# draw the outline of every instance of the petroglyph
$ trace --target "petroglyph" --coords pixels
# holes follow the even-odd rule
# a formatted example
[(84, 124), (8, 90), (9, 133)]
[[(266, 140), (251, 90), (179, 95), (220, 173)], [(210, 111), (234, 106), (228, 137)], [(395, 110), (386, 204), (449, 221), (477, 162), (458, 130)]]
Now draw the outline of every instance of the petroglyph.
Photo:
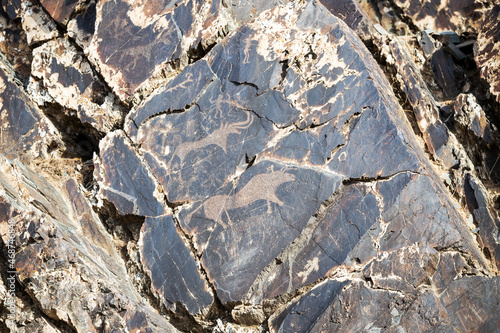
[[(268, 213), (271, 214), (271, 202), (280, 206), (284, 205), (283, 201), (278, 198), (276, 191), (279, 186), (287, 182), (291, 182), (295, 181), (295, 175), (280, 170), (264, 174), (259, 174), (252, 178), (243, 188), (233, 195), (220, 195), (214, 196), (205, 201), (202, 206), (204, 210), (205, 217), (219, 224), (225, 228), (228, 227), (220, 218), (223, 213), (233, 209), (241, 208), (259, 200), (265, 200), (268, 207)], [(230, 218), (228, 223), (231, 224)], [(196, 212), (195, 210), (191, 216)]]
[(230, 123), (224, 123), (207, 136), (202, 139), (197, 141), (185, 142), (177, 146), (173, 154), (180, 159), (180, 165), (183, 165), (185, 159), (190, 152), (205, 148), (211, 145), (215, 145), (218, 146), (227, 154), (228, 143), (230, 134), (241, 134), (243, 130), (248, 129), (254, 119), (248, 112), (247, 114), (246, 120), (240, 122)]

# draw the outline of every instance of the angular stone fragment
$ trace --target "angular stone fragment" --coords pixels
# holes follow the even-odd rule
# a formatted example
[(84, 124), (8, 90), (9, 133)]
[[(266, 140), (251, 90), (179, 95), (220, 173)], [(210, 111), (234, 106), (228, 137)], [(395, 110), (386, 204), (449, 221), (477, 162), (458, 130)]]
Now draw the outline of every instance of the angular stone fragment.
[(110, 133), (110, 134), (100, 141), (100, 158), (94, 161), (95, 166), (94, 177), (99, 183), (99, 196), (104, 198), (114, 204), (120, 215), (132, 214), (152, 217), (162, 215), (166, 212), (162, 204), (160, 192), (153, 177), (137, 155), (129, 140), (121, 131)]
[(180, 302), (190, 313), (198, 314), (213, 302), (213, 298), (208, 289), (207, 283), (198, 271), (196, 263), (191, 253), (177, 232), (174, 222), (171, 215), (165, 215), (157, 218), (146, 218), (145, 222), (142, 228), (141, 239), (142, 246), (141, 253), (142, 262), (151, 278), (153, 289), (158, 292), (166, 308), (175, 310), (176, 302)]
[(40, 0), (41, 4), (47, 11), (55, 21), (65, 25), (74, 11), (83, 9), (85, 4), (86, 0), (66, 0), (62, 1), (48, 0)]
[(453, 60), (451, 56), (442, 48), (433, 53), (431, 60), (432, 71), (435, 79), (438, 84), (444, 91), (445, 95), (448, 99), (455, 98), (459, 94), (461, 86), (463, 79), (463, 74), (459, 68), (455, 65)]
[(78, 45), (84, 49), (88, 47), (92, 38), (95, 29), (96, 11), (96, 4), (93, 0), (86, 6), (84, 11), (76, 15), (75, 18), (68, 22), (67, 27), (68, 35), (75, 40)]
[[(123, 178), (115, 165), (139, 161), (154, 174), (170, 203), (178, 206), (174, 215), (185, 233), (192, 238), (195, 249), (219, 299), (224, 303), (249, 301), (255, 303), (294, 290), (328, 275), (343, 263), (366, 262), (379, 251), (391, 251), (419, 242), (445, 247), (454, 246), (474, 255), (482, 268), (487, 265), (462, 217), (424, 155), (382, 72), (357, 36), (319, 3), (314, 1), (275, 8), (262, 14), (252, 23), (242, 26), (212, 49), (204, 59), (186, 67), (179, 77), (165, 84), (132, 111), (126, 121), (125, 130), (139, 147), (135, 157), (119, 153), (124, 148), (107, 143), (100, 152), (114, 157), (96, 167), (116, 176), (114, 188), (123, 193), (132, 193), (140, 188), (145, 197), (154, 197), (154, 187), (141, 185), (134, 177)], [(438, 149), (446, 143), (446, 129), (430, 126), (434, 146)], [(122, 204), (110, 191), (104, 190), (103, 196)], [(146, 203), (139, 203), (136, 211), (148, 208)], [(391, 298), (384, 294), (380, 302)], [(113, 134), (113, 140), (123, 134)], [(153, 248), (165, 248), (155, 243)]]
[(50, 17), (43, 10), (43, 9), (36, 5), (32, 5), (28, 2), (23, 4), (22, 21), (22, 26), (26, 34), (28, 43), (30, 46), (36, 43), (43, 42), (59, 36), (56, 25)]
[(107, 90), (104, 84), (100, 80), (83, 54), (72, 45), (66, 37), (47, 42), (33, 51), (32, 76), (42, 80), (42, 84), (53, 99), (63, 107), (73, 110), (83, 123), (88, 123), (98, 130), (106, 133), (119, 124), (122, 118), (121, 110), (114, 102), (114, 97)]
[(474, 51), (476, 63), (480, 70), (481, 77), (489, 83), (490, 87), (490, 93), (495, 97), (497, 102), (500, 102), (500, 83), (499, 74), (500, 54), (499, 56), (500, 45), (498, 41), (500, 34), (500, 7), (498, 4), (488, 12), (481, 27), (477, 40), (477, 47)]
[(64, 145), (60, 135), (54, 126), (28, 98), (22, 89), (19, 87), (8, 73), (8, 68), (1, 63), (0, 65), (0, 152), (8, 158), (18, 158), (22, 161), (28, 161), (37, 158), (46, 158), (60, 150), (64, 150)]
[(477, 102), (476, 98), (471, 94), (460, 94), (457, 98), (454, 105), (454, 117), (455, 121), (468, 130), (472, 134), (488, 143), (492, 143), (492, 133), (489, 121), (481, 107)]

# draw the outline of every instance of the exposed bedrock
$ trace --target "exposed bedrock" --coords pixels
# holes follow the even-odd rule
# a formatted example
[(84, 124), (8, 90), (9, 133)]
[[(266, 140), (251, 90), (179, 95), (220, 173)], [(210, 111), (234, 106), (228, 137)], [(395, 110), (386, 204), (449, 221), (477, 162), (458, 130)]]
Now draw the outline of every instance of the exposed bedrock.
[[(0, 332), (319, 332), (495, 332), (499, 330), (500, 204), (499, 117), (497, 65), (498, 5), (487, 1), (243, 1), (17, 0), (0, 2), (0, 266)], [(9, 297), (9, 245), (16, 243), (16, 295)], [(8, 316), (8, 302), (14, 302), (19, 310), (14, 318)]]

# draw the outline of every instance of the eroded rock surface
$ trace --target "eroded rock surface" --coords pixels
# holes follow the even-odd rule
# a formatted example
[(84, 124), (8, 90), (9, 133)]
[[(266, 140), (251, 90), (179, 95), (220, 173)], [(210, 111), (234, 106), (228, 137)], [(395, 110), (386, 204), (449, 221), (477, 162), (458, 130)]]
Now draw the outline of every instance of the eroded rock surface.
[(190, 57), (196, 58), (196, 53), (205, 50), (218, 41), (229, 31), (264, 10), (274, 7), (279, 1), (226, 2), (217, 0), (210, 2), (191, 0), (182, 1), (154, 2), (150, 3), (129, 1), (101, 1), (97, 4), (94, 36), (91, 43), (87, 48), (90, 58), (119, 97), (125, 100), (141, 86), (147, 90), (148, 81), (155, 86), (154, 81), (148, 80), (152, 76), (161, 76), (163, 71), (169, 72), (188, 63)]
[[(262, 14), (254, 22), (244, 25), (220, 43), (203, 59), (185, 68), (179, 76), (160, 88), (128, 115), (125, 126), (127, 134), (137, 147), (136, 156), (153, 175), (151, 179), (158, 182), (165, 194), (164, 206), (174, 206), (174, 218), (186, 236), (185, 247), (193, 245), (200, 262), (221, 303), (242, 302), (258, 303), (298, 289), (325, 277), (339, 265), (367, 261), (379, 251), (393, 251), (417, 242), (444, 248), (455, 246), (474, 256), (480, 268), (488, 266), (459, 210), (449, 198), (416, 140), (385, 78), (357, 36), (343, 23), (317, 2), (278, 7)], [(100, 150), (117, 157), (111, 161), (99, 163), (99, 169), (118, 174), (117, 166), (133, 159), (119, 154), (119, 147), (104, 143)], [(125, 181), (129, 188), (144, 189), (133, 177), (125, 177), (115, 185), (107, 183), (108, 192), (120, 192)], [(152, 285), (160, 285), (165, 278), (151, 273)], [(149, 270), (159, 266), (152, 257), (144, 263)], [(178, 301), (189, 305), (190, 299), (178, 294)], [(163, 303), (176, 301), (165, 296)], [(155, 194), (150, 188), (144, 196)], [(192, 283), (190, 289), (198, 288)]]
[[(274, 332), (283, 331), (306, 332), (329, 331), (345, 332), (372, 331), (437, 331), (441, 332), (470, 331), (487, 332), (497, 330), (500, 324), (497, 314), (499, 297), (498, 290), (500, 282), (499, 277), (467, 276), (475, 271), (460, 253), (452, 251), (446, 252), (438, 252), (427, 246), (414, 245), (394, 252), (387, 252), (375, 258), (359, 272), (339, 272), (339, 277), (326, 280), (273, 316), (270, 320), (270, 330)], [(369, 299), (371, 305), (368, 309), (360, 304), (359, 299)]]
[(489, 83), (490, 87), (490, 92), (495, 96), (497, 101), (500, 102), (500, 83), (498, 78), (499, 58), (499, 48), (498, 39), (500, 35), (500, 25), (499, 21), (500, 13), (500, 6), (497, 5), (489, 11), (485, 19), (478, 36), (477, 46), (477, 50), (475, 50), (475, 59), (477, 64), (481, 71), (481, 77)]
[(101, 82), (91, 66), (82, 53), (77, 50), (66, 38), (60, 38), (46, 43), (34, 50), (31, 74), (42, 81), (41, 83), (53, 100), (62, 106), (75, 112), (82, 123), (88, 123), (98, 130), (105, 133), (117, 127), (122, 119), (122, 113), (114, 98), (107, 90), (105, 85)]
[[(38, 306), (43, 315), (38, 321), (23, 318), (25, 312), (20, 312), (8, 324), (14, 332), (23, 331), (28, 324), (32, 329), (43, 329), (48, 332), (58, 332), (52, 322), (62, 322), (70, 328), (81, 332), (114, 331), (132, 331), (146, 329), (154, 331), (176, 331), (167, 321), (147, 305), (131, 283), (120, 255), (115, 250), (110, 237), (82, 191), (81, 185), (68, 173), (60, 177), (49, 172), (50, 179), (42, 175), (46, 172), (36, 163), (43, 158), (49, 159), (50, 150), (64, 149), (60, 134), (54, 126), (32, 102), (11, 77), (6, 66), (0, 70), (1, 88), (1, 108), (2, 121), (0, 153), (0, 197), (2, 233), (2, 246), (13, 240), (16, 249), (15, 264), (10, 270), (15, 270), (19, 281)], [(17, 237), (11, 240), (8, 233), (3, 232), (8, 223), (13, 224)], [(69, 162), (52, 153), (52, 163), (58, 163), (62, 166)]]
[(435, 31), (454, 31), (458, 33), (467, 32), (476, 32), (481, 28), (481, 24), (489, 8), (491, 8), (493, 2), (485, 0), (426, 0), (422, 1), (414, 0), (395, 0), (393, 3), (403, 10), (405, 14), (411, 18), (413, 22), (420, 30), (431, 29)]
[[(0, 81), (0, 270), (8, 268), (9, 220), (16, 230), (17, 315), (7, 320), (7, 300), (0, 301), (0, 331), (25, 332), (203, 332), (312, 332), (327, 331), (350, 332), (450, 332), (461, 331), (496, 332), (499, 328), (500, 222), (499, 218), (497, 106), (479, 80), (480, 73), (495, 95), (495, 44), (499, 10), (487, 1), (303, 1), (142, 1), (1, 1)], [(5, 273), (0, 278), (0, 294), (10, 300)]]

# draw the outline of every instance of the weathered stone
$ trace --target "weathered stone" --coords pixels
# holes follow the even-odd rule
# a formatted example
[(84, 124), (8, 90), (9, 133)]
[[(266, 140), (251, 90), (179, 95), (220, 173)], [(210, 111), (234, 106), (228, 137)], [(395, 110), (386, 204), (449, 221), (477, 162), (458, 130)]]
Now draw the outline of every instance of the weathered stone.
[[(422, 77), (412, 60), (409, 51), (404, 44), (399, 39), (395, 39), (389, 43), (394, 64), (399, 74), (398, 80), (402, 89), (405, 93), (408, 101), (411, 105), (417, 121), (418, 126), (423, 135), (426, 144), (431, 153), (435, 155), (441, 160), (444, 167), (448, 169), (457, 164), (456, 156), (458, 155), (454, 150), (453, 140), (450, 136), (445, 126), (440, 119), (437, 105)], [(435, 54), (439, 52), (441, 56), (448, 56), (441, 50), (434, 53)]]
[(77, 10), (81, 10), (85, 8), (85, 4), (88, 0), (66, 0), (62, 1), (48, 0), (40, 0), (40, 2), (54, 20), (62, 24), (66, 24), (70, 18), (71, 14)]
[(469, 211), (473, 216), (473, 220), (474, 226), (478, 226), (476, 232), (480, 238), (480, 243), (483, 248), (484, 255), (491, 260), (497, 270), (500, 265), (500, 222), (495, 215), (496, 210), (492, 206), (491, 200), (488, 196), (487, 192), (478, 179), (474, 177), (470, 174), (466, 174), (464, 183), (465, 183), (464, 189), (466, 204)]
[(434, 52), (436, 48), (435, 47), (435, 40), (430, 35), (427, 31), (423, 31), (419, 36), (419, 41), (423, 51), (426, 57), (431, 57)]
[(236, 322), (240, 324), (249, 326), (261, 324), (265, 321), (265, 316), (261, 306), (250, 305), (250, 306), (245, 305), (241, 305), (235, 307), (231, 312), (232, 317)]
[(480, 70), (481, 77), (489, 83), (491, 95), (495, 96), (497, 102), (500, 102), (500, 88), (499, 69), (500, 57), (499, 53), (500, 47), (498, 42), (500, 34), (500, 6), (497, 5), (489, 11), (488, 15), (485, 18), (480, 30), (477, 41), (477, 47), (474, 51), (475, 55), (475, 60)]
[(476, 98), (471, 94), (460, 94), (457, 98), (454, 105), (454, 117), (455, 121), (468, 130), (472, 134), (488, 143), (492, 143), (492, 134), (490, 124), (484, 112), (481, 107), (477, 102)]
[(35, 6), (28, 2), (23, 3), (22, 26), (26, 34), (28, 43), (30, 46), (36, 43), (43, 42), (54, 38), (59, 35), (56, 25), (51, 18), (47, 15), (43, 9), (36, 5)]
[[(445, 332), (464, 331), (485, 331), (498, 329), (499, 320), (497, 315), (499, 294), (498, 289), (500, 279), (480, 276), (473, 276), (476, 272), (458, 252), (438, 252), (427, 245), (412, 246), (396, 251), (379, 255), (359, 272), (346, 272), (344, 277), (326, 280), (301, 297), (291, 303), (284, 309), (272, 316), (269, 322), (270, 332), (287, 331), (301, 332), (324, 331), (352, 332), (359, 331), (386, 331), (390, 332), (409, 331)], [(361, 299), (369, 299), (369, 306), (362, 305)], [(492, 292), (486, 292), (489, 287)]]
[(434, 75), (434, 77), (438, 84), (444, 91), (445, 95), (448, 99), (455, 98), (459, 94), (461, 86), (463, 79), (463, 74), (460, 70), (455, 64), (451, 56), (442, 48), (433, 53), (431, 60), (432, 71)]
[[(193, 243), (202, 265), (220, 300), (225, 303), (249, 300), (254, 303), (292, 291), (324, 277), (344, 262), (366, 261), (379, 250), (391, 251), (420, 241), (443, 247), (455, 246), (475, 255), (482, 266), (487, 265), (462, 217), (450, 200), (423, 153), (383, 74), (357, 36), (317, 2), (279, 7), (264, 13), (251, 23), (243, 26), (212, 49), (205, 58), (185, 68), (179, 76), (164, 85), (131, 112), (126, 121), (125, 129), (139, 149), (135, 154), (154, 175), (164, 191), (169, 203), (177, 206), (174, 216)], [(108, 143), (100, 151), (117, 156), (97, 167), (120, 178), (117, 166), (135, 159), (117, 153), (124, 148)], [(436, 151), (447, 142), (446, 128), (430, 125), (430, 136)], [(129, 182), (128, 188), (145, 188), (129, 176), (115, 183)], [(152, 197), (154, 189), (150, 187), (142, 195)], [(314, 218), (323, 211), (327, 213), (320, 219)]]
[(124, 100), (141, 87), (146, 89), (148, 84), (155, 84), (149, 78), (160, 75), (162, 71), (167, 71), (188, 64), (188, 57), (197, 49), (204, 50), (215, 43), (230, 30), (266, 9), (272, 8), (278, 1), (264, 1), (238, 2), (215, 1), (208, 3), (196, 0), (172, 1), (165, 3), (145, 3), (121, 0), (122, 1), (100, 1), (97, 6), (97, 18), (95, 24), (95, 33), (88, 50), (90, 58), (100, 69), (101, 73), (120, 98)]
[(404, 12), (420, 30), (431, 29), (437, 32), (450, 31), (461, 33), (468, 31), (478, 31), (481, 27), (481, 23), (487, 11), (491, 6), (493, 2), (486, 0), (426, 0), (422, 1), (418, 0), (396, 0), (392, 2), (404, 11)]
[[(161, 193), (154, 178), (136, 154), (132, 144), (123, 132), (118, 131), (112, 133), (100, 141), (100, 158), (96, 157), (94, 162), (95, 166), (94, 176), (98, 183), (100, 188), (98, 196), (104, 198), (114, 204), (120, 215), (131, 214), (156, 217), (167, 212), (162, 204)], [(113, 168), (109, 166), (120, 166), (120, 168)]]
[(362, 8), (360, 2), (351, 0), (319, 0), (330, 12), (344, 21), (351, 29), (355, 31), (361, 39), (366, 40), (370, 39), (374, 32), (374, 28), (373, 24), (368, 16)]
[(68, 35), (75, 40), (78, 45), (84, 49), (88, 47), (89, 45), (95, 30), (96, 10), (96, 4), (94, 0), (92, 0), (86, 7), (84, 11), (76, 15), (67, 25)]
[(29, 77), (32, 57), (27, 41), (26, 36), (19, 20), (12, 20), (0, 9), (0, 28), (1, 26), (0, 35), (0, 51), (5, 55), (7, 59), (12, 65), (21, 78), (25, 80)]
[(21, 17), (22, 11), (22, 5), (23, 1), (21, 0), (2, 0), (1, 2), (3, 9), (7, 14), (9, 18), (13, 20), (14, 19)]
[(141, 255), (142, 262), (151, 278), (153, 290), (159, 293), (162, 300), (166, 308), (175, 310), (176, 302), (180, 302), (190, 313), (198, 314), (213, 302), (213, 298), (209, 291), (207, 283), (198, 271), (196, 262), (192, 254), (177, 232), (174, 222), (171, 215), (165, 215), (157, 218), (147, 218), (142, 228), (141, 239), (142, 246)]
[[(42, 0), (35, 2), (2, 0), (0, 58), (0, 269), (5, 270), (9, 220), (16, 222), (18, 279), (21, 293), (16, 296), (19, 312), (9, 323), (0, 298), (0, 329), (15, 332), (174, 332), (169, 320), (181, 331), (248, 332), (275, 331), (390, 332), (496, 332), (499, 328), (499, 225), (497, 212), (500, 201), (495, 195), (497, 164), (494, 105), (474, 78), (469, 57), (475, 35), (490, 4), (483, 1), (358, 1), (218, 0), (211, 1), (187, 0), (139, 2), (128, 0)], [(494, 46), (483, 38), (474, 55), (494, 59)], [(435, 30), (443, 48), (424, 31), (420, 40), (416, 29), (429, 26)], [(433, 60), (436, 75), (447, 96), (443, 96), (429, 69)], [(362, 9), (372, 4), (370, 17), (381, 24), (375, 28)], [(86, 151), (78, 149), (80, 140), (96, 140)], [(5, 273), (0, 280), (0, 297), (6, 293)], [(36, 60), (25, 70), (28, 60), (32, 48)], [(24, 39), (19, 31), (22, 21), (29, 36)], [(123, 124), (120, 111), (132, 107)], [(59, 127), (59, 134), (40, 110)], [(475, 93), (485, 112), (471, 95)]]
[(1, 125), (0, 132), (0, 152), (8, 158), (18, 158), (22, 161), (29, 161), (36, 158), (46, 158), (64, 149), (64, 145), (60, 135), (54, 126), (28, 98), (22, 89), (15, 82), (12, 78), (11, 74), (7, 75), (9, 68), (0, 63), (0, 121)]
[(53, 99), (62, 106), (74, 111), (82, 123), (88, 123), (98, 130), (106, 133), (118, 126), (122, 118), (121, 110), (114, 102), (114, 97), (106, 89), (105, 85), (101, 83), (91, 66), (82, 54), (65, 38), (50, 41), (37, 48), (33, 52), (32, 75), (42, 80), (43, 85)]
[(88, 332), (116, 330), (121, 331), (132, 331), (136, 329), (150, 329), (154, 331), (176, 331), (164, 318), (156, 314), (153, 309), (143, 303), (128, 278), (123, 262), (115, 251), (110, 238), (73, 179), (66, 180), (62, 188), (57, 188), (47, 180), (19, 162), (10, 163), (2, 155), (1, 160), (0, 184), (2, 188), (1, 204), (2, 210), (1, 223), (6, 224), (9, 220), (14, 221), (17, 238), (16, 269), (19, 280), (49, 318), (65, 322), (78, 331)]

